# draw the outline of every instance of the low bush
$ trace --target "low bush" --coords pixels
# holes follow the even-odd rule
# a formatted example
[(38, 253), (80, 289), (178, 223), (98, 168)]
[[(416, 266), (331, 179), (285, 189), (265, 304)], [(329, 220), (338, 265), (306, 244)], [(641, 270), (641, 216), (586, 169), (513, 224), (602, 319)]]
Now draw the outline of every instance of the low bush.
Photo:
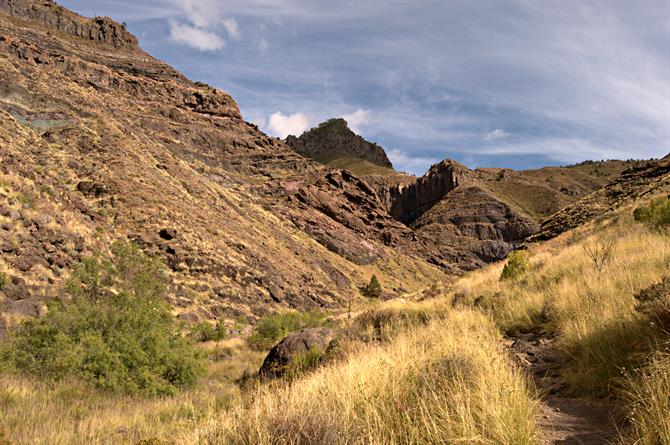
[(288, 334), (299, 331), (306, 328), (322, 326), (325, 324), (325, 314), (318, 311), (311, 311), (305, 313), (291, 312), (271, 314), (260, 319), (257, 324), (254, 331), (249, 339), (249, 345), (257, 349), (269, 349)]
[(189, 335), (192, 338), (196, 341), (202, 342), (211, 341), (217, 341), (225, 339), (227, 334), (225, 325), (221, 322), (214, 324), (205, 321), (194, 325), (190, 328)]
[(79, 378), (102, 389), (127, 393), (164, 394), (173, 393), (178, 387), (193, 383), (204, 370), (204, 358), (178, 331), (178, 326), (164, 297), (166, 286), (166, 276), (162, 265), (158, 260), (148, 257), (135, 245), (124, 243), (114, 243), (111, 258), (105, 258), (99, 255), (86, 259), (74, 270), (66, 285), (69, 301), (51, 301), (46, 317), (25, 321), (10, 332), (7, 340), (0, 348), (0, 363), (17, 372), (33, 374), (46, 379), (59, 380), (68, 377)]
[(7, 283), (7, 276), (5, 273), (1, 272), (0, 273), (0, 290), (2, 290)]
[(528, 252), (521, 250), (513, 251), (508, 257), (508, 262), (504, 267), (500, 279), (501, 280), (518, 279), (526, 272), (529, 267), (529, 263)]
[(670, 223), (670, 201), (669, 197), (661, 197), (659, 198), (653, 199), (649, 206), (641, 206), (634, 211), (634, 218), (636, 221), (648, 223), (653, 225), (657, 228), (667, 227)]

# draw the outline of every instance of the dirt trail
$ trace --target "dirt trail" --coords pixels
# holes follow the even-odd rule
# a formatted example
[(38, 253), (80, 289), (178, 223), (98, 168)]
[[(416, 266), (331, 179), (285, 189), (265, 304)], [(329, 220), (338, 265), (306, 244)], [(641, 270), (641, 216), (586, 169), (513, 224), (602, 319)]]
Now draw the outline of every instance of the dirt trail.
[(530, 372), (543, 396), (542, 401), (540, 427), (544, 430), (547, 444), (575, 445), (595, 445), (616, 443), (618, 435), (614, 420), (615, 412), (613, 404), (603, 401), (595, 401), (584, 398), (570, 396), (560, 377), (561, 364), (553, 346), (553, 339), (542, 332), (534, 332), (507, 338), (507, 344), (512, 351), (516, 360)]

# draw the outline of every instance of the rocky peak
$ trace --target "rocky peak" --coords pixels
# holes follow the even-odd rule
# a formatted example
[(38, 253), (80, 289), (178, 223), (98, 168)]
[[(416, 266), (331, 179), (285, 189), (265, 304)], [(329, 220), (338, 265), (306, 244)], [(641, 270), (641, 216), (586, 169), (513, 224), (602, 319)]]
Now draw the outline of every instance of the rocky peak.
[(106, 43), (118, 48), (135, 48), (139, 45), (137, 38), (127, 31), (125, 25), (118, 23), (107, 17), (97, 17), (90, 19), (81, 16), (58, 5), (52, 0), (0, 0), (0, 10), (12, 16), (27, 20), (38, 22), (42, 25), (67, 34), (98, 42)]
[(302, 155), (313, 159), (325, 164), (338, 159), (347, 158), (354, 158), (364, 160), (380, 166), (392, 169), (393, 167), (383, 148), (377, 144), (368, 141), (351, 131), (346, 121), (341, 118), (333, 118), (305, 132), (299, 138), (291, 135), (286, 138), (286, 143), (297, 152)]

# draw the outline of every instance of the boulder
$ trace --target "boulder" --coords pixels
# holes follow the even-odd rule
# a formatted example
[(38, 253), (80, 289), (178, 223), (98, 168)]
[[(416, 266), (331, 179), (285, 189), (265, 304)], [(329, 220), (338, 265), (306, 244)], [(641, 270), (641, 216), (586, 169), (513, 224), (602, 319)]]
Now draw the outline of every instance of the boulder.
[(298, 332), (292, 333), (283, 339), (271, 349), (264, 361), (259, 371), (259, 377), (263, 379), (281, 377), (291, 370), (294, 369), (292, 365), (299, 367), (314, 361), (325, 354), (333, 342), (336, 336), (336, 330), (331, 328), (320, 327), (318, 328), (308, 328)]

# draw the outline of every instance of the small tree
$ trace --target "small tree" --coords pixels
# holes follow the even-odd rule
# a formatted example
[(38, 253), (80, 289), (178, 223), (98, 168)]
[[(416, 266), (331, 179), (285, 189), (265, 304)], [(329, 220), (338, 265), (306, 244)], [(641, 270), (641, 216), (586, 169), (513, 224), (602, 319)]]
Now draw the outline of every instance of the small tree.
[(610, 236), (607, 236), (590, 244), (584, 245), (584, 249), (588, 257), (593, 263), (598, 272), (602, 272), (602, 271), (610, 260), (614, 252), (616, 245), (616, 239)]
[(521, 250), (517, 250), (509, 254), (507, 263), (504, 267), (500, 279), (501, 280), (517, 279), (523, 275), (529, 267), (528, 252)]
[(361, 289), (363, 295), (369, 298), (379, 298), (382, 294), (382, 288), (377, 276), (373, 274), (371, 278), (369, 283)]

